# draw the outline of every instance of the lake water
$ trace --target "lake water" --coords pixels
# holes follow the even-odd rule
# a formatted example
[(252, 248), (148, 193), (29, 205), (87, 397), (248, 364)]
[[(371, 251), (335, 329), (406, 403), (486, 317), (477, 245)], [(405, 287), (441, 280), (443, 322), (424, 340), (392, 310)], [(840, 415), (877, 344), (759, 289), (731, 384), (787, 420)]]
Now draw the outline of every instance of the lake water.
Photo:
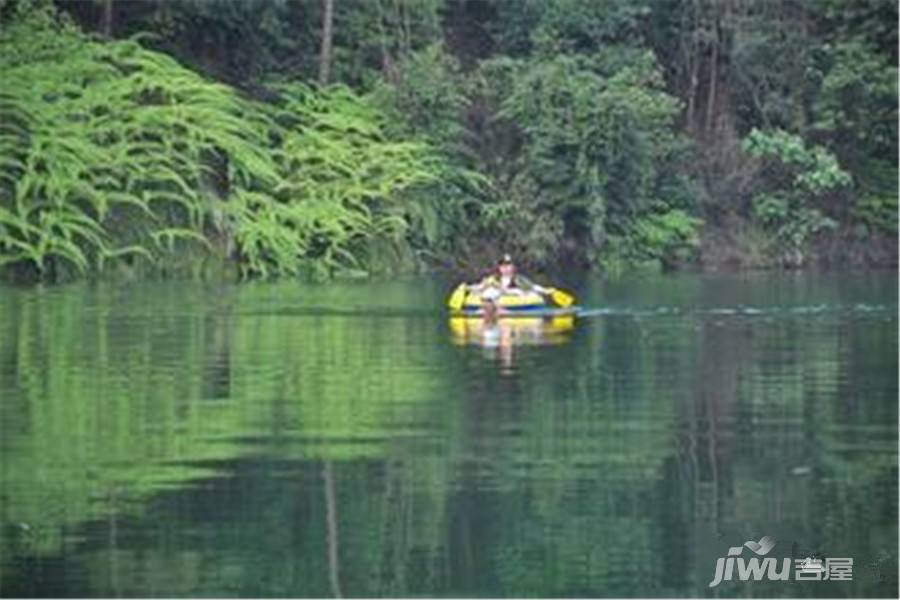
[[(684, 274), (566, 282), (577, 291), (587, 316), (484, 328), (478, 321), (450, 322), (441, 307), (452, 282), (426, 279), (313, 286), (290, 282), (213, 285), (176, 283), (96, 284), (0, 289), (0, 593), (4, 596), (889, 596), (897, 596), (898, 397), (897, 274), (892, 272), (824, 273)], [(728, 581), (712, 587), (717, 558), (767, 534), (777, 541), (768, 557), (853, 559), (852, 580), (779, 581)]]

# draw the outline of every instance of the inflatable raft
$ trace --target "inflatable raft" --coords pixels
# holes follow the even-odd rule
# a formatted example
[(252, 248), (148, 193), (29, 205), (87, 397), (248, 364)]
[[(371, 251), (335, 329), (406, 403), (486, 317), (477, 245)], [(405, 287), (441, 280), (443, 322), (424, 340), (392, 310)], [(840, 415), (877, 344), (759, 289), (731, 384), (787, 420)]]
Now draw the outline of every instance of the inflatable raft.
[[(564, 308), (553, 301), (553, 295), (546, 296), (533, 291), (516, 290), (515, 292), (503, 293), (494, 300), (497, 308), (497, 317), (505, 318), (514, 317), (549, 317), (565, 315), (575, 315), (579, 308), (571, 304), (571, 300)], [(483, 315), (485, 301), (478, 292), (460, 291), (465, 296), (448, 301), (452, 314), (475, 316)]]

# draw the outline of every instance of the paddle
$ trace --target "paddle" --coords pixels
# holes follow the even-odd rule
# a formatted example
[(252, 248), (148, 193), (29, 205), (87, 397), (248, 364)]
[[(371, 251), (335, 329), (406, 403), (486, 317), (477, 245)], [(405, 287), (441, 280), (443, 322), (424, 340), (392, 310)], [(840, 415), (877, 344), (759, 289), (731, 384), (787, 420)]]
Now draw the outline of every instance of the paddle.
[(452, 310), (456, 311), (461, 309), (462, 307), (468, 292), (468, 287), (465, 283), (461, 283), (451, 294), (448, 300), (448, 307)]
[(555, 288), (550, 288), (549, 294), (554, 303), (563, 308), (567, 308), (573, 304), (575, 300), (573, 295), (565, 291)]

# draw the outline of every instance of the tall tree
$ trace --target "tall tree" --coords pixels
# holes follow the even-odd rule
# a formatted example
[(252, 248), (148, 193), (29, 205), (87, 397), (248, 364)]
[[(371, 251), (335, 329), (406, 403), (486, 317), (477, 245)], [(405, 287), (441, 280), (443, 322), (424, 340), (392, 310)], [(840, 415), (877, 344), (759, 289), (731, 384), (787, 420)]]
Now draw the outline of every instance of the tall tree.
[(102, 11), (102, 32), (105, 38), (110, 39), (112, 38), (113, 28), (113, 0), (103, 0)]
[(323, 0), (324, 4), (324, 9), (322, 27), (322, 38), (320, 54), (319, 75), (318, 80), (321, 85), (328, 84), (332, 51), (333, 23), (334, 0)]

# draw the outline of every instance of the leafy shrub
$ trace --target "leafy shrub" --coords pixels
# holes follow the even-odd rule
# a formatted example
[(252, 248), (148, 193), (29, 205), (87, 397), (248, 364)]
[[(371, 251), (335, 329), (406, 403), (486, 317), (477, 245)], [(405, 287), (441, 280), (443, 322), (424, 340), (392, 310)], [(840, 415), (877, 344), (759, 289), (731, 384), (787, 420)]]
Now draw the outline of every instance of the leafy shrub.
[(628, 264), (642, 264), (653, 263), (660, 266), (672, 266), (692, 260), (699, 248), (699, 230), (704, 222), (679, 209), (666, 209), (661, 205), (661, 212), (651, 212), (635, 219), (626, 235), (612, 235), (607, 248), (597, 259), (607, 271), (619, 272)]
[[(534, 219), (558, 224), (550, 228), (559, 232), (558, 239), (546, 238), (558, 248), (564, 239), (579, 247), (582, 260), (589, 261), (591, 256), (604, 249), (609, 237), (628, 235), (637, 216), (651, 210), (656, 190), (664, 179), (665, 167), (676, 144), (672, 127), (680, 104), (661, 90), (662, 79), (652, 55), (647, 54), (609, 76), (599, 74), (591, 57), (565, 56), (527, 61), (497, 61), (496, 65), (488, 63), (485, 68), (505, 70), (512, 90), (501, 102), (499, 116), (516, 127), (523, 138), (515, 160), (508, 163), (510, 184), (502, 190), (531, 189), (534, 197), (521, 202), (520, 209), (533, 212)], [(521, 179), (532, 181), (527, 187), (516, 183)]]
[(836, 221), (824, 215), (820, 210), (806, 206), (796, 206), (792, 204), (789, 196), (783, 193), (762, 194), (754, 198), (753, 205), (754, 216), (765, 226), (775, 233), (777, 243), (792, 251), (800, 250), (812, 236), (821, 231), (836, 228)]
[(853, 211), (854, 217), (867, 226), (873, 229), (888, 233), (896, 234), (898, 230), (898, 200), (897, 196), (889, 197), (867, 196), (858, 201)]
[(824, 148), (819, 146), (808, 147), (801, 137), (780, 130), (764, 131), (753, 129), (744, 141), (743, 148), (751, 156), (765, 161), (769, 176), (775, 178), (777, 183), (790, 186), (794, 191), (814, 195), (820, 194), (849, 185), (851, 181), (850, 175), (842, 169), (835, 156)]
[(411, 241), (416, 251), (439, 261), (450, 260), (467, 251), (466, 242), (476, 228), (471, 224), (471, 215), (480, 214), (479, 207), (491, 184), (471, 148), (466, 122), (470, 99), (467, 95), (469, 83), (456, 59), (438, 43), (403, 56), (389, 78), (378, 83), (369, 97), (386, 115), (386, 133), (391, 137), (420, 140), (435, 148), (437, 154), (432, 164), (438, 175), (430, 184), (417, 186), (408, 193), (408, 220), (416, 226), (410, 228)]
[(802, 250), (818, 232), (836, 227), (837, 222), (816, 205), (828, 194), (839, 192), (851, 184), (851, 176), (841, 168), (834, 154), (819, 146), (808, 147), (800, 137), (780, 130), (766, 131), (753, 130), (744, 141), (743, 148), (748, 154), (761, 162), (762, 172), (750, 205), (752, 215), (775, 235), (776, 251), (793, 255), (795, 261), (802, 262)]

